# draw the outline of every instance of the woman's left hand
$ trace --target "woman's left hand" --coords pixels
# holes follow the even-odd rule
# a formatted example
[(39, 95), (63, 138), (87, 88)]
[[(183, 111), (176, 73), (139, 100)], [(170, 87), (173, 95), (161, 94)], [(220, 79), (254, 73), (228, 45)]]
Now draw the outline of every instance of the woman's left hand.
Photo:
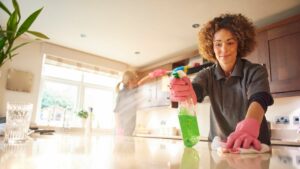
[(228, 149), (245, 148), (246, 149), (250, 148), (251, 144), (254, 148), (254, 149), (259, 150), (261, 149), (261, 145), (259, 140), (257, 139), (259, 134), (260, 125), (257, 120), (251, 118), (247, 118), (240, 122), (239, 122), (234, 132), (229, 135), (227, 139), (226, 146), (227, 150)]

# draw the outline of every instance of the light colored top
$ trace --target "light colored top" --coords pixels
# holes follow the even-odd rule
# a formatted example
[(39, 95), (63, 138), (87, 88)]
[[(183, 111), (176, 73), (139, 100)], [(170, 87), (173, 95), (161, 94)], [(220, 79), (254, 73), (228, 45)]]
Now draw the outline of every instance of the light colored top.
[(116, 106), (115, 107), (114, 112), (118, 114), (119, 119), (120, 123), (119, 125), (124, 131), (124, 135), (132, 135), (134, 131), (136, 123), (136, 113), (138, 106), (139, 100), (137, 96), (137, 88), (132, 89), (128, 89), (124, 88), (123, 89), (119, 91), (116, 102)]

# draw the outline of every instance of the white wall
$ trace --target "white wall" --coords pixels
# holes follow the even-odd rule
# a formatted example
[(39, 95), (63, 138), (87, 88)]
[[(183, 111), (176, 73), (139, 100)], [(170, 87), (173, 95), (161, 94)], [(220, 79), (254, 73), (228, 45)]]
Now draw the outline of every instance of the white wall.
[[(36, 42), (29, 44), (22, 47), (17, 51), (18, 55), (14, 57), (11, 61), (7, 61), (0, 69), (1, 74), (0, 81), (0, 117), (5, 116), (6, 104), (8, 102), (33, 103), (34, 105), (33, 115), (31, 119), (35, 119), (35, 115), (37, 110), (38, 104), (40, 87), (41, 75), (43, 59), (44, 54), (50, 54), (59, 57), (80, 61), (85, 63), (119, 71), (123, 71), (130, 68), (127, 64), (122, 63), (100, 57), (90, 54), (67, 48), (43, 42)], [(7, 72), (9, 68), (14, 68), (23, 71), (30, 72), (34, 75), (32, 91), (30, 93), (18, 92), (6, 90), (6, 84)], [(17, 41), (16, 45), (17, 44), (26, 41), (23, 39)]]
[[(23, 46), (23, 48), (21, 48), (17, 51), (18, 55), (12, 58), (13, 59), (8, 61), (1, 67), (2, 77), (1, 75), (0, 90), (1, 99), (0, 110), (0, 116), (5, 116), (6, 102), (8, 102), (33, 103), (34, 105), (34, 110), (32, 111), (36, 112), (36, 105), (38, 97), (39, 84), (40, 80), (41, 68), (42, 62), (41, 43), (31, 43), (31, 44)], [(9, 68), (12, 68), (24, 71), (33, 73), (34, 77), (33, 82), (32, 91), (29, 93), (10, 91), (5, 89), (6, 85), (7, 72)], [(21, 40), (17, 42), (23, 42), (23, 40)]]

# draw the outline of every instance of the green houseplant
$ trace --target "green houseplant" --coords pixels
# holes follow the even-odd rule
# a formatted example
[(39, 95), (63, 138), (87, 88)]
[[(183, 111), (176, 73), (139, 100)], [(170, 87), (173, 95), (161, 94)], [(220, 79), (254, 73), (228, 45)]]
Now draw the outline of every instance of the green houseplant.
[(80, 117), (82, 122), (82, 126), (84, 129), (84, 133), (86, 134), (90, 134), (92, 129), (92, 125), (90, 113), (88, 111), (81, 109), (83, 110), (81, 110), (78, 112), (77, 113), (78, 117)]
[(81, 111), (77, 112), (78, 117), (82, 118), (83, 119), (87, 119), (88, 117), (88, 113), (89, 115), (88, 111), (84, 110), (79, 110)]
[(0, 25), (0, 67), (4, 64), (6, 60), (10, 59), (16, 55), (15, 50), (31, 42), (25, 42), (15, 46), (14, 45), (15, 40), (25, 33), (28, 33), (36, 37), (44, 39), (49, 39), (47, 36), (39, 32), (29, 30), (30, 27), (36, 19), (41, 12), (43, 8), (41, 8), (32, 13), (29, 17), (26, 18), (22, 24), (20, 23), (21, 19), (21, 13), (19, 5), (17, 1), (18, 0), (12, 0), (13, 8), (15, 9), (11, 12), (0, 0), (0, 9), (4, 11), (5, 13), (9, 15), (9, 16), (4, 29), (4, 26)]

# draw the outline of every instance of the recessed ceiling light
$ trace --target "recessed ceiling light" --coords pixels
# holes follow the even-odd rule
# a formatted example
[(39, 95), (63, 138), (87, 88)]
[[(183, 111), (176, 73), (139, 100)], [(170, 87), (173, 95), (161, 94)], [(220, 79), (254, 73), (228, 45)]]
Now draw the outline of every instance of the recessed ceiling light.
[(81, 33), (80, 36), (81, 38), (85, 38), (86, 36), (86, 34)]
[(192, 26), (193, 28), (197, 28), (201, 25), (197, 24), (193, 24)]
[(139, 55), (141, 53), (139, 51), (135, 51), (134, 54)]

